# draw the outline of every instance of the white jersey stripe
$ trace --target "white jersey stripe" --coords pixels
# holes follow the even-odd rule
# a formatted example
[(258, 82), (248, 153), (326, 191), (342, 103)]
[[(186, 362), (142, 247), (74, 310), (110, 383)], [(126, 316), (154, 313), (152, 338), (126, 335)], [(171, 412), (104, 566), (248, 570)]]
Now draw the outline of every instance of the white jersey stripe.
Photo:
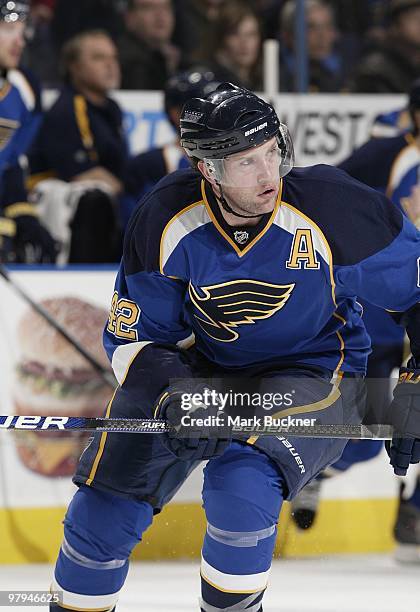
[(205, 580), (220, 590), (228, 592), (250, 593), (260, 591), (266, 587), (270, 570), (255, 574), (237, 575), (224, 573), (214, 568), (202, 557), (201, 564), (201, 574), (204, 580)]

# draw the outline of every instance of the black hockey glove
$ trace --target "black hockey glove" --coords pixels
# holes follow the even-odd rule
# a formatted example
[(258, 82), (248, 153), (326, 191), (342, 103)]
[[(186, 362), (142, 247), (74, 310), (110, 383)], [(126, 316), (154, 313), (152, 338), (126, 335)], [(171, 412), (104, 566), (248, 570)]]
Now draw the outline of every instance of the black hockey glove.
[[(172, 428), (171, 432), (162, 436), (162, 442), (175, 456), (182, 460), (188, 461), (205, 460), (221, 455), (231, 442), (231, 433), (225, 422), (224, 412), (220, 411), (218, 401), (207, 401), (211, 392), (207, 384), (198, 382), (193, 385), (187, 383), (183, 388), (182, 383), (173, 384), (160, 396), (155, 413), (155, 418), (165, 419)], [(194, 399), (193, 394), (197, 394)]]
[(14, 241), (14, 258), (17, 263), (55, 263), (56, 258), (58, 251), (56, 243), (48, 231), (40, 222), (37, 216), (35, 205), (27, 203), (16, 203), (5, 208), (5, 216), (15, 223), (16, 231)]
[(394, 390), (394, 396), (390, 408), (390, 420), (396, 432), (391, 442), (387, 442), (386, 447), (395, 475), (405, 475), (410, 464), (419, 463), (420, 459), (420, 369), (413, 358), (408, 362), (408, 366), (400, 369), (399, 381)]
[(55, 263), (56, 258), (58, 251), (56, 243), (45, 227), (44, 228), (36, 217), (23, 215), (16, 218), (16, 235), (15, 244), (17, 261), (21, 263)]

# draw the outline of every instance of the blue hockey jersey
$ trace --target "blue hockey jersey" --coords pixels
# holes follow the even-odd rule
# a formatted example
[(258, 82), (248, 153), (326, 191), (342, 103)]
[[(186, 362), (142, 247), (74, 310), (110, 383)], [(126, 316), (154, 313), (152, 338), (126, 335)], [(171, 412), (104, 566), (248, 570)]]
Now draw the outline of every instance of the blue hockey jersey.
[(0, 209), (14, 202), (26, 201), (26, 191), (24, 183), (24, 175), (19, 163), (19, 157), (26, 153), (39, 127), (41, 119), (41, 109), (39, 92), (31, 79), (24, 72), (17, 70), (12, 70), (7, 73), (7, 80), (4, 80), (0, 98)]
[(419, 183), (420, 151), (412, 134), (407, 133), (390, 138), (371, 139), (338, 166), (354, 177), (370, 186), (383, 192), (393, 201), (395, 205), (402, 209), (401, 205), (403, 198), (410, 196), (413, 187)]
[(163, 179), (146, 198), (132, 218), (126, 233), (123, 258), (117, 278), (108, 324), (104, 334), (104, 343), (118, 380), (122, 382), (132, 364), (148, 378), (167, 377), (183, 358), (177, 347), (195, 346), (210, 361), (231, 370), (264, 363), (309, 364), (335, 370), (364, 373), (371, 343), (363, 325), (359, 296), (382, 308), (404, 311), (420, 300), (419, 262), (420, 258), (420, 233), (382, 194), (359, 183), (341, 171), (327, 166), (295, 169), (282, 180), (273, 214), (265, 215), (256, 227), (230, 227), (224, 221), (210, 186), (193, 170), (180, 170)]
[(382, 113), (376, 116), (370, 131), (370, 136), (374, 138), (392, 137), (399, 135), (403, 132), (412, 130), (412, 121), (408, 107), (385, 113)]

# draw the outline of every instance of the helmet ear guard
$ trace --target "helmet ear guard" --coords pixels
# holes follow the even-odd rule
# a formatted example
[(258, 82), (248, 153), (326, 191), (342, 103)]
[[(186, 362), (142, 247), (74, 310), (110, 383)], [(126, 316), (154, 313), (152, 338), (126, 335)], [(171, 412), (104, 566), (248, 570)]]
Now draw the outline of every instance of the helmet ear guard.
[(206, 166), (208, 172), (212, 175), (212, 174), (216, 174), (216, 169), (214, 163), (215, 162), (211, 159), (205, 159), (204, 162)]

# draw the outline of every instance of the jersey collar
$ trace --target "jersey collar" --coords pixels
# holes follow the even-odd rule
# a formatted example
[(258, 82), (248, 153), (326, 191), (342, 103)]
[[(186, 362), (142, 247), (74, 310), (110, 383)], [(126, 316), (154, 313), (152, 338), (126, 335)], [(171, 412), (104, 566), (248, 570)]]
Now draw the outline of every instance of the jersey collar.
[[(283, 186), (283, 179), (280, 179), (278, 195), (272, 213), (264, 214), (258, 224), (254, 226), (234, 227), (227, 224), (221, 212), (215, 196), (209, 183), (203, 179), (201, 181), (201, 191), (203, 200), (211, 220), (216, 229), (235, 251), (239, 257), (243, 257), (265, 234), (270, 228), (276, 215), (281, 202)], [(248, 237), (243, 236), (243, 232), (249, 233)]]

